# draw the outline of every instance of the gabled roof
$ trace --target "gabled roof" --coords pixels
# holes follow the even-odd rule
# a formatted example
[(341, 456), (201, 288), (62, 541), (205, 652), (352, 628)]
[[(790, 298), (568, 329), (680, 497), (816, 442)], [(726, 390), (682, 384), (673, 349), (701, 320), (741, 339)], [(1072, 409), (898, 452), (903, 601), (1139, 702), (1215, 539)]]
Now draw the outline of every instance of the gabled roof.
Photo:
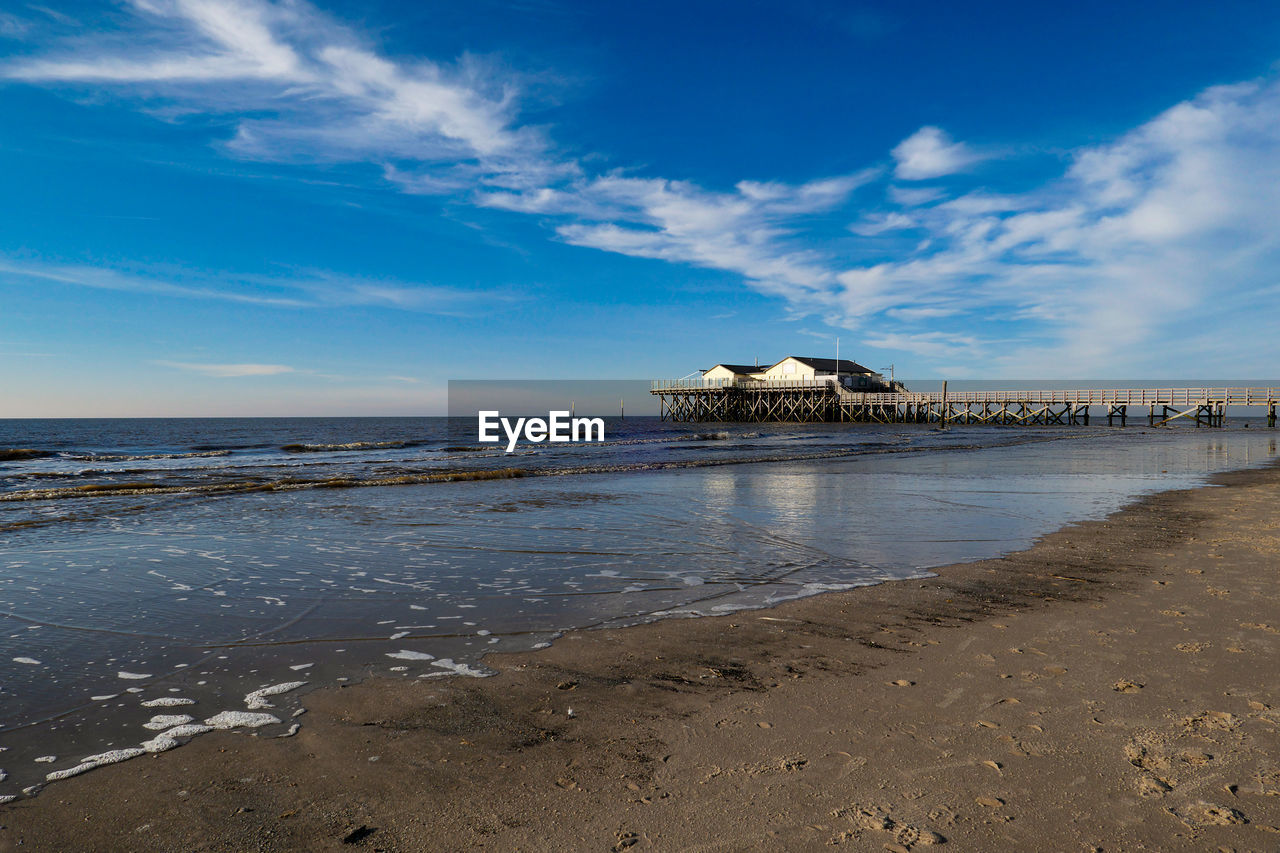
[(739, 374), (746, 374), (758, 372), (765, 370), (767, 366), (746, 365), (736, 364), (719, 363), (711, 368), (702, 372), (705, 373), (716, 367), (722, 367)]
[(835, 373), (847, 373), (870, 374), (874, 371), (850, 360), (844, 359), (823, 358), (791, 356), (788, 357), (812, 367), (816, 371)]

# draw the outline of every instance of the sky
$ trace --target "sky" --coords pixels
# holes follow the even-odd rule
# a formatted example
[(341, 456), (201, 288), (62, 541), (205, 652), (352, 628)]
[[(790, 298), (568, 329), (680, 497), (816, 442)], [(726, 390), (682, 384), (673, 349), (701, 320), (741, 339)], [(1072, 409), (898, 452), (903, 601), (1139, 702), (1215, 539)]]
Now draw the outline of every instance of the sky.
[(769, 2), (702, 0), (627, 4), (538, 0), (307, 2), (256, 0), (132, 0), (98, 3), (8, 1), (0, 18), (0, 417), (444, 414), (447, 379), (682, 377), (710, 365), (836, 353), (901, 377), (1102, 379), (1280, 377), (1280, 5), (1273, 3)]

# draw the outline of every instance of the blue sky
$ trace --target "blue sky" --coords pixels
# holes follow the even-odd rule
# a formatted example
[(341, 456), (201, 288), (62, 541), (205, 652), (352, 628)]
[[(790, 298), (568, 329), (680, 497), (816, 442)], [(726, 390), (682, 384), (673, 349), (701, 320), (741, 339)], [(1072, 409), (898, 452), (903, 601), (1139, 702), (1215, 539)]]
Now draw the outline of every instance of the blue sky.
[(0, 416), (441, 414), (447, 378), (677, 377), (719, 361), (771, 360), (787, 354), (840, 354), (905, 376), (1082, 378), (1276, 376), (1280, 285), (1280, 7), (1273, 3), (1169, 4), (706, 2), (611, 4), (535, 0), (353, 4), (216, 0), (18, 3), (0, 11)]

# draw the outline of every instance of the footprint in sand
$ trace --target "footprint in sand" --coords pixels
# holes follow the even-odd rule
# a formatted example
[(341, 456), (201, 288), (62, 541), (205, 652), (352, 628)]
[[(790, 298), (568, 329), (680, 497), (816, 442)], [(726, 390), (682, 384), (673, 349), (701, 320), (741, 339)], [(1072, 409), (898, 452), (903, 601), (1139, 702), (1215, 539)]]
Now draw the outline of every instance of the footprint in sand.
[(1134, 784), (1140, 796), (1147, 798), (1162, 796), (1173, 789), (1177, 784), (1177, 780), (1174, 776), (1172, 761), (1168, 754), (1168, 746), (1162, 737), (1153, 732), (1144, 732), (1136, 735), (1124, 748), (1124, 754), (1129, 763), (1142, 772)]
[(1211, 643), (1201, 642), (1188, 642), (1175, 645), (1175, 649), (1181, 652), (1188, 653), (1198, 653), (1210, 647)]
[(648, 840), (639, 833), (631, 831), (620, 830), (615, 834), (616, 842), (611, 849), (612, 853), (620, 853), (636, 846), (643, 840)]
[(1212, 826), (1243, 824), (1249, 822), (1244, 814), (1237, 810), (1227, 807), (1203, 802), (1167, 809), (1168, 812), (1190, 828), (1197, 829)]
[(1132, 693), (1137, 692), (1143, 688), (1143, 684), (1134, 682), (1126, 679), (1122, 679), (1114, 684), (1112, 689), (1117, 692), (1126, 693)]
[(838, 809), (831, 813), (835, 816), (847, 816), (860, 829), (891, 834), (894, 845), (885, 845), (887, 849), (894, 849), (894, 846), (908, 851), (915, 847), (931, 846), (945, 843), (946, 839), (938, 833), (896, 820), (889, 814), (887, 809), (877, 806), (860, 806), (855, 804), (845, 809)]
[(1169, 784), (1162, 780), (1154, 776), (1145, 774), (1139, 778), (1136, 787), (1139, 795), (1145, 798), (1149, 798), (1163, 795), (1172, 790)]
[(1266, 767), (1255, 772), (1254, 777), (1257, 783), (1257, 791), (1265, 796), (1280, 796), (1280, 767)]
[(1181, 725), (1188, 731), (1200, 734), (1217, 731), (1232, 731), (1239, 727), (1242, 722), (1240, 718), (1227, 712), (1209, 711), (1203, 711), (1196, 714), (1182, 718)]

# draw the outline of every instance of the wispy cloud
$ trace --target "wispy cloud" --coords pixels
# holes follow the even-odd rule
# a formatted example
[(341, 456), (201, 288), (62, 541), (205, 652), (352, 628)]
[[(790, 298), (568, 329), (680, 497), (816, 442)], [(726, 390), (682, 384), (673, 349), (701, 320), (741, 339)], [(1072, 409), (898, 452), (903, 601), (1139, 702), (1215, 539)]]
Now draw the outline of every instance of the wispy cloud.
[(789, 239), (804, 217), (829, 211), (846, 203), (853, 191), (877, 178), (879, 170), (872, 168), (855, 174), (817, 180), (798, 185), (742, 181), (730, 192), (714, 192), (689, 182), (610, 175), (582, 181), (557, 189), (546, 188), (524, 193), (491, 193), (481, 198), (483, 205), (574, 220), (557, 227), (558, 236), (572, 244), (639, 257), (652, 258), (739, 273), (760, 289), (791, 288), (817, 290), (834, 282), (830, 261), (820, 253), (796, 246)]
[(196, 373), (215, 378), (234, 378), (268, 376), (295, 373), (295, 368), (285, 365), (244, 363), (220, 364), (156, 361), (158, 365)]
[(124, 272), (110, 268), (85, 265), (70, 265), (4, 258), (0, 257), (0, 280), (39, 280), (106, 290), (146, 293), (197, 299), (211, 299), (261, 305), (297, 307), (307, 304), (297, 299), (255, 293), (240, 289), (219, 288), (175, 283), (160, 277), (149, 277)]
[(197, 273), (189, 270), (172, 268), (126, 271), (100, 266), (49, 263), (41, 261), (0, 257), (0, 282), (34, 280), (107, 290), (152, 294), (190, 299), (223, 301), (282, 308), (310, 308), (374, 306), (448, 316), (470, 316), (482, 306), (487, 310), (520, 301), (520, 296), (509, 290), (472, 291), (453, 287), (354, 277), (321, 270), (292, 270), (277, 276)]
[(54, 21), (63, 24), (74, 26), (80, 26), (80, 21), (64, 12), (56, 10), (47, 6), (31, 3), (27, 3), (26, 8), (32, 11), (46, 16)]
[(16, 15), (0, 11), (0, 38), (19, 39), (25, 36), (31, 28), (30, 22)]
[[(196, 112), (237, 114), (235, 135), (224, 143), (237, 156), (268, 160), (385, 161), (387, 176), (415, 190), (447, 191), (475, 180), (488, 180), (496, 186), (521, 186), (554, 168), (540, 155), (545, 143), (537, 131), (512, 125), (517, 88), (511, 75), (499, 75), (466, 56), (451, 67), (423, 60), (409, 64), (391, 62), (369, 47), (356, 33), (302, 1), (271, 3), (260, 0), (127, 0), (136, 18), (130, 30), (83, 39), (61, 51), (9, 63), (0, 73), (11, 79), (54, 84), (107, 85), (132, 90), (155, 111), (179, 114)], [(412, 161), (413, 168), (391, 165), (400, 158)]]

